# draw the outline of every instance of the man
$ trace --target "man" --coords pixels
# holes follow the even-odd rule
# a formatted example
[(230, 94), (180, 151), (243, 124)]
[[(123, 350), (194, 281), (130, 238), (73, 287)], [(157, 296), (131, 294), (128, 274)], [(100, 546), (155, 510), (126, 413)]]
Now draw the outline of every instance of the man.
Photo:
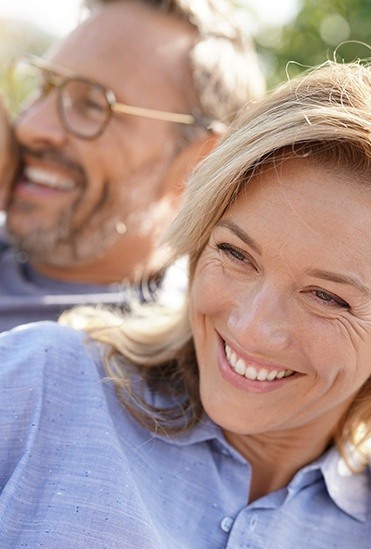
[(26, 64), (27, 73), (38, 72), (41, 78), (40, 93), (21, 112), (15, 124), (15, 134), (21, 149), (21, 167), (7, 199), (7, 225), (11, 246), (5, 246), (0, 256), (0, 331), (28, 321), (57, 318), (64, 308), (81, 303), (124, 303), (132, 293), (140, 299), (156, 299), (172, 285), (163, 275), (166, 258), (158, 249), (159, 238), (178, 211), (187, 174), (215, 144), (225, 123), (231, 122), (238, 108), (263, 92), (263, 82), (252, 47), (221, 0), (91, 0), (87, 2), (90, 14), (76, 29), (49, 52), (45, 60), (30, 58)]

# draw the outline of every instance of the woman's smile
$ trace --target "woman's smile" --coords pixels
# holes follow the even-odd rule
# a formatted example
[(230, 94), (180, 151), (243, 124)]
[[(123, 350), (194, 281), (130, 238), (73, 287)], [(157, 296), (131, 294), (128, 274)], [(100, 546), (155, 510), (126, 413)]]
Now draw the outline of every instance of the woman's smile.
[(284, 378), (285, 377), (292, 376), (295, 372), (289, 369), (285, 370), (277, 369), (270, 370), (264, 367), (260, 367), (256, 365), (251, 361), (246, 362), (243, 358), (239, 357), (232, 349), (232, 348), (225, 344), (225, 354), (230, 365), (238, 375), (243, 376), (252, 381), (272, 381)]
[(278, 389), (288, 379), (301, 374), (293, 370), (284, 368), (280, 365), (267, 362), (251, 357), (242, 356), (231, 346), (226, 343), (223, 339), (219, 337), (218, 346), (218, 359), (221, 373), (224, 379), (235, 387), (243, 391), (254, 393), (263, 393)]

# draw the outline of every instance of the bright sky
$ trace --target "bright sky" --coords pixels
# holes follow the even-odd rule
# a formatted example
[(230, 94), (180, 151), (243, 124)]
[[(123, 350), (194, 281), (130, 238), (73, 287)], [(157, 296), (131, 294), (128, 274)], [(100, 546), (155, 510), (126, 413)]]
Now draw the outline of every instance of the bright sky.
[[(0, 18), (7, 17), (14, 17), (29, 20), (43, 28), (52, 34), (61, 36), (73, 28), (78, 21), (81, 1), (79, 0), (3, 0), (0, 5)], [(291, 17), (299, 0), (242, 0), (249, 6), (262, 18), (266, 21), (279, 24), (285, 21)]]
[(78, 21), (79, 8), (81, 3), (80, 0), (3, 0), (0, 4), (0, 18), (8, 17), (28, 20), (39, 26), (48, 32), (60, 36), (72, 29)]

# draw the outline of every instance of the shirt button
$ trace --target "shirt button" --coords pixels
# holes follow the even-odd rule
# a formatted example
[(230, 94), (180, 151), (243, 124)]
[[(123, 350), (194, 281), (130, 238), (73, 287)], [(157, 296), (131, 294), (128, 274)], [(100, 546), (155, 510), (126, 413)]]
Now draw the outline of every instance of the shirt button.
[(250, 522), (249, 527), (252, 531), (256, 529), (255, 528), (257, 523), (257, 516), (255, 515), (251, 518)]
[(233, 524), (233, 519), (230, 517), (225, 517), (221, 520), (220, 525), (221, 530), (227, 533), (230, 532), (231, 529)]

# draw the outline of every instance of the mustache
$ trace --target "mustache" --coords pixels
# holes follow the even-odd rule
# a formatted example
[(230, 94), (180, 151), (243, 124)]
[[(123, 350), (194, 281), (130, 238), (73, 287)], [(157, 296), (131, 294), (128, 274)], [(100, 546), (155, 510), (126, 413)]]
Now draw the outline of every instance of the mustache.
[(85, 177), (85, 173), (81, 165), (69, 157), (53, 149), (49, 148), (38, 150), (33, 150), (23, 146), (20, 150), (20, 154), (21, 162), (25, 163), (27, 159), (36, 159), (46, 161), (60, 167), (65, 168), (76, 171), (83, 177)]

